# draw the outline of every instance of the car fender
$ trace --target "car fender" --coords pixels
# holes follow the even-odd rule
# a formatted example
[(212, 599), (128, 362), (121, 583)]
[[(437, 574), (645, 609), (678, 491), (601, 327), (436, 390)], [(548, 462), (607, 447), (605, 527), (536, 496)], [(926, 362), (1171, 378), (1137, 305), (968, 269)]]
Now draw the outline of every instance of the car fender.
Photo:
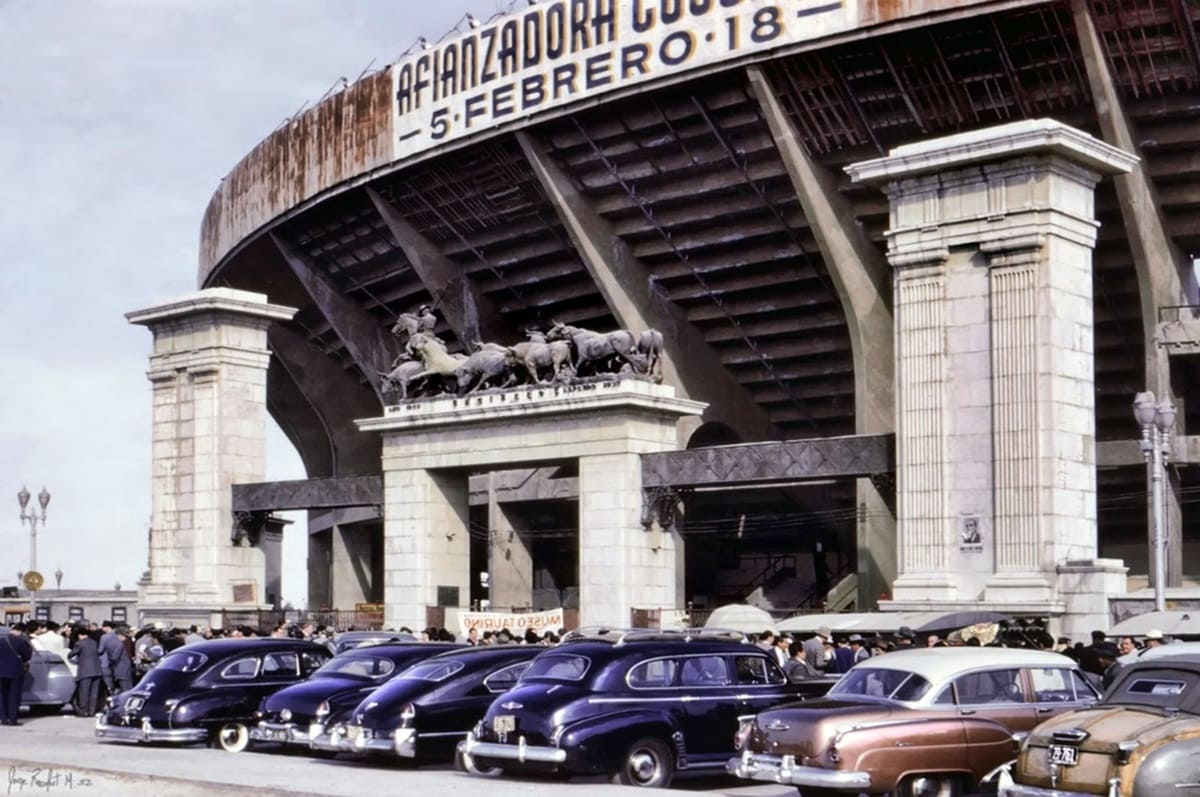
[[(890, 790), (909, 775), (935, 772), (962, 775), (973, 783), (978, 777), (1012, 758), (1016, 749), (1011, 732), (998, 722), (981, 718), (964, 718), (950, 714), (943, 717), (924, 717), (868, 723), (841, 730), (833, 740), (847, 769), (871, 772), (872, 788)], [(881, 745), (881, 734), (887, 741)]]
[(1200, 735), (1180, 740), (1167, 740), (1157, 746), (1146, 755), (1133, 778), (1133, 795), (1151, 795), (1168, 794), (1177, 790), (1177, 784), (1200, 782)]
[(673, 738), (680, 728), (667, 712), (652, 709), (636, 708), (581, 719), (566, 725), (558, 740), (558, 746), (567, 751), (567, 761), (569, 769), (608, 772), (617, 767), (623, 759), (630, 743), (636, 739), (648, 736), (661, 738), (674, 749), (678, 747)]

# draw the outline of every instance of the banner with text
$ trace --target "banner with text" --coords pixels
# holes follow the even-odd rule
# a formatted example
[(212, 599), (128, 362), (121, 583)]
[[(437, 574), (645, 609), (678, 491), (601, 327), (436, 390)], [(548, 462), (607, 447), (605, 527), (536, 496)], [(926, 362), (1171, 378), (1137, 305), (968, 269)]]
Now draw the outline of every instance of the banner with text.
[(421, 50), (391, 68), (396, 106), (396, 160), (520, 117), (534, 115), (565, 104), (686, 71), (847, 30), (857, 23), (857, 0), (554, 0), (503, 16), (461, 35)]
[(459, 637), (465, 638), (470, 628), (475, 626), (481, 635), (485, 631), (497, 632), (506, 627), (514, 637), (524, 636), (526, 630), (533, 629), (540, 637), (547, 631), (557, 631), (564, 626), (564, 615), (562, 607), (541, 612), (521, 613), (481, 612), (459, 612)]

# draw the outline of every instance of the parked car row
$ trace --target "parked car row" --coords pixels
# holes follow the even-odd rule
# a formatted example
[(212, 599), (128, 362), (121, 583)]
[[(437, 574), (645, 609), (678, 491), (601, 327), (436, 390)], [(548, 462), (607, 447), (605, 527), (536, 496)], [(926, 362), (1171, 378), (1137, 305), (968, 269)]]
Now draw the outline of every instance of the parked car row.
[(727, 771), (740, 778), (795, 785), (804, 797), (860, 794), (920, 797), (966, 795), (996, 780), (1001, 793), (1018, 797), (1133, 797), (1162, 794), (1161, 783), (1200, 783), (1200, 654), (1150, 657), (1126, 667), (1103, 700), (1071, 659), (1051, 652), (996, 648), (938, 648), (895, 652), (863, 661), (842, 677), (789, 682), (770, 652), (732, 637), (696, 632), (596, 631), (571, 635), (558, 646), (467, 647), (449, 644), (390, 642), (353, 648), (335, 658), (321, 645), (286, 639), (225, 640), (188, 646), (168, 654), (142, 684), (114, 698), (95, 726), (100, 739), (212, 744), (234, 752), (266, 743), (308, 748), (314, 755), (356, 754), (423, 762), (452, 760), (467, 772), (604, 774), (626, 785), (667, 786), (680, 773)]

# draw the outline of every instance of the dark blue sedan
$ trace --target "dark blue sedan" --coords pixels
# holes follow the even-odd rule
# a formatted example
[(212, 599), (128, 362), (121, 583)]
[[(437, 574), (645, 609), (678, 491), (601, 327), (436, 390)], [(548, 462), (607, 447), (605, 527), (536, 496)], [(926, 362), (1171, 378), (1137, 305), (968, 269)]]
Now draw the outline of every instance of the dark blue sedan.
[(770, 653), (751, 644), (707, 635), (636, 631), (567, 642), (544, 651), (532, 663), (517, 686), (494, 701), (483, 719), (459, 746), (462, 763), (469, 770), (539, 771), (566, 774), (607, 774), (620, 783), (639, 786), (667, 786), (678, 771), (720, 772), (732, 754), (740, 717), (829, 688), (827, 683), (789, 683)]
[(443, 653), (416, 664), (368, 696), (351, 713), (349, 721), (333, 731), (339, 749), (348, 752), (380, 753), (417, 761), (448, 760), (454, 755), (456, 745), (479, 720), (495, 697), (511, 689), (536, 655), (544, 651), (544, 647), (524, 645), (502, 645), (470, 648)]
[(340, 717), (383, 684), (417, 661), (459, 647), (448, 643), (412, 643), (370, 644), (352, 648), (332, 659), (307, 680), (281, 690), (264, 699), (258, 710), (259, 721), (249, 732), (253, 741), (297, 746), (307, 750), (311, 739), (324, 733), (325, 725)]

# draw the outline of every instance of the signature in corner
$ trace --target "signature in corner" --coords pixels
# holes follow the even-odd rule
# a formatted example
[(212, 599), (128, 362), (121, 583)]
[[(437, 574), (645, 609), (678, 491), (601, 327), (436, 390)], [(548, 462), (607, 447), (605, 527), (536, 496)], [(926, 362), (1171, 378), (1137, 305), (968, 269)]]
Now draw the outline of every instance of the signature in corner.
[(53, 790), (65, 790), (69, 791), (79, 788), (88, 788), (94, 785), (91, 778), (69, 771), (64, 771), (54, 767), (37, 767), (21, 770), (14, 766), (8, 769), (6, 794), (18, 794), (27, 790), (49, 792)]

